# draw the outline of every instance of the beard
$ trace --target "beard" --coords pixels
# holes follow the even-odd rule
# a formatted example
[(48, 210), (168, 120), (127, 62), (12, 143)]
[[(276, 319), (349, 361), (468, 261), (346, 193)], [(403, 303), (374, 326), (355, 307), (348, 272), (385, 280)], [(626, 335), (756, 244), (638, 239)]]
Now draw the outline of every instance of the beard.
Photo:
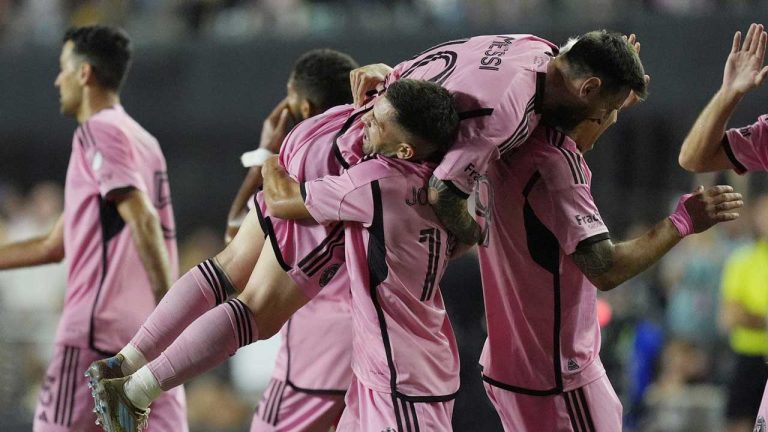
[(562, 103), (552, 108), (543, 108), (542, 113), (541, 122), (547, 125), (558, 129), (564, 132), (568, 132), (572, 130), (579, 124), (589, 117), (587, 106), (576, 104)]

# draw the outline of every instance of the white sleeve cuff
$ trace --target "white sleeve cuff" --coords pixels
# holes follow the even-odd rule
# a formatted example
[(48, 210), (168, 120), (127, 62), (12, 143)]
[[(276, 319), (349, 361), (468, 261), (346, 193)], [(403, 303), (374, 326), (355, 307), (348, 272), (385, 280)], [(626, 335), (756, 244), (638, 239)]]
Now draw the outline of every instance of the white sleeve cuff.
[(265, 161), (275, 154), (270, 151), (264, 148), (260, 148), (255, 150), (247, 152), (241, 155), (241, 162), (244, 167), (248, 168), (256, 166), (262, 166)]

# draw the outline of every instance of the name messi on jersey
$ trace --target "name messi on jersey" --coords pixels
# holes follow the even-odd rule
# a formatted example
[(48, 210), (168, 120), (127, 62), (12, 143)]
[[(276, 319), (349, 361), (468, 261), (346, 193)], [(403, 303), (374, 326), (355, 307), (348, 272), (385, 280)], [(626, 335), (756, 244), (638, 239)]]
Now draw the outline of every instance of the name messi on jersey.
[(592, 224), (597, 223), (602, 225), (603, 223), (598, 212), (594, 214), (580, 215), (575, 215), (574, 217), (578, 225), (580, 226), (583, 224)]
[(481, 58), (478, 68), (481, 70), (487, 70), (498, 71), (502, 63), (501, 57), (508, 51), (510, 45), (514, 39), (513, 37), (502, 36), (498, 36), (498, 39), (493, 41), (484, 53), (484, 57)]

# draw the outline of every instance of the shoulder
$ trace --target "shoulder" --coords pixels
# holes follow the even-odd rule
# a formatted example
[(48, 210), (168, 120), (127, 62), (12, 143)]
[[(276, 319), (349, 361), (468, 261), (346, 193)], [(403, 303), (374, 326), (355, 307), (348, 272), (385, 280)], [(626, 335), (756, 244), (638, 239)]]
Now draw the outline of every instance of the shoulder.
[(588, 187), (589, 178), (585, 170), (583, 156), (578, 152), (570, 139), (562, 132), (546, 127), (538, 127), (531, 138), (523, 147), (531, 153), (531, 157), (534, 164), (549, 188), (554, 190), (565, 189), (581, 186)]

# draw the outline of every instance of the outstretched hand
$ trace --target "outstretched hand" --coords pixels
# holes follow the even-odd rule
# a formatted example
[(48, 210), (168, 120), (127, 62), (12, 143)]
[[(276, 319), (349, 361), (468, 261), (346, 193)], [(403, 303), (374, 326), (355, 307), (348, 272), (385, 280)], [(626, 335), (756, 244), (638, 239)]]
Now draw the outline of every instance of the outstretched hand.
[(356, 108), (363, 106), (368, 98), (371, 91), (378, 90), (378, 86), (384, 82), (387, 76), (393, 69), (386, 64), (378, 63), (364, 66), (354, 69), (350, 73), (350, 82), (354, 106)]
[(669, 217), (682, 237), (694, 233), (699, 233), (706, 230), (716, 224), (737, 219), (740, 214), (735, 211), (743, 206), (742, 195), (735, 192), (731, 186), (725, 185), (717, 185), (705, 189), (700, 185), (693, 193), (684, 195), (679, 199), (676, 211)]
[(733, 44), (725, 65), (722, 86), (723, 90), (732, 92), (740, 96), (762, 84), (768, 74), (768, 66), (764, 66), (767, 35), (762, 24), (752, 23), (749, 28), (742, 44), (741, 39), (741, 32), (736, 32), (733, 39)]

